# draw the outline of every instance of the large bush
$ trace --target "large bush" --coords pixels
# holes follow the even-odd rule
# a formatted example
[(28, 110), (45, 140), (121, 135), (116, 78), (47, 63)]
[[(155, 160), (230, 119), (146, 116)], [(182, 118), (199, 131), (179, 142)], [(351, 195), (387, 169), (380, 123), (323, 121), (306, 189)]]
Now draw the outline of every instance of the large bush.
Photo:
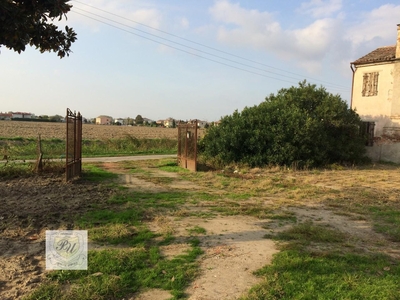
[(358, 163), (364, 158), (365, 150), (364, 146), (365, 140), (360, 134), (361, 121), (356, 112), (350, 109), (340, 96), (331, 94), (324, 88), (309, 84), (304, 81), (299, 86), (280, 90), (276, 95), (272, 94), (260, 104), (251, 108), (246, 107), (242, 112), (235, 111), (232, 115), (226, 116), (222, 119), (220, 125), (209, 128), (205, 136), (200, 142), (199, 148), (203, 156), (221, 164), (242, 163), (252, 166), (279, 165), (306, 167), (313, 167), (336, 163)]

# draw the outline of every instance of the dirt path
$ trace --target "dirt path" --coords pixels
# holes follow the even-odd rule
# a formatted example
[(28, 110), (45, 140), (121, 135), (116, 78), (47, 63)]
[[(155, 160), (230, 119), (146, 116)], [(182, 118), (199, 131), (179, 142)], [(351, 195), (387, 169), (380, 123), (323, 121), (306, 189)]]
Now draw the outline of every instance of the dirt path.
[(349, 238), (349, 242), (355, 247), (366, 252), (386, 254), (396, 259), (400, 259), (400, 251), (398, 243), (391, 242), (383, 235), (374, 231), (370, 223), (364, 220), (361, 220), (338, 214), (328, 209), (322, 205), (309, 208), (305, 207), (289, 208), (289, 210), (295, 213), (299, 222), (309, 221), (310, 220), (317, 224), (330, 226), (346, 234)]
[[(257, 218), (245, 216), (216, 216), (211, 218), (186, 217), (179, 220), (173, 217), (162, 217), (162, 220), (156, 218), (153, 222), (148, 223), (149, 228), (156, 233), (162, 233), (164, 227), (173, 228), (177, 243), (164, 247), (163, 254), (171, 258), (184, 252), (189, 246), (179, 242), (190, 236), (190, 228), (197, 227), (205, 228), (206, 234), (195, 235), (201, 242), (201, 247), (204, 252), (200, 259), (201, 274), (186, 291), (190, 299), (202, 300), (221, 299), (236, 299), (261, 280), (251, 273), (271, 262), (272, 256), (277, 250), (273, 241), (263, 238), (267, 232)], [(127, 174), (114, 163), (105, 163), (103, 166), (110, 171), (120, 174), (120, 183), (130, 188), (157, 191), (161, 192), (166, 190), (166, 187), (154, 184), (145, 180), (140, 179), (131, 174)], [(172, 296), (167, 292), (163, 293), (159, 290), (153, 290), (140, 295), (136, 295), (137, 299), (148, 299), (159, 300), (168, 299)], [(178, 180), (168, 185), (168, 189), (189, 189), (198, 188), (188, 181)], [(177, 174), (156, 169), (145, 169), (155, 176), (177, 178)]]

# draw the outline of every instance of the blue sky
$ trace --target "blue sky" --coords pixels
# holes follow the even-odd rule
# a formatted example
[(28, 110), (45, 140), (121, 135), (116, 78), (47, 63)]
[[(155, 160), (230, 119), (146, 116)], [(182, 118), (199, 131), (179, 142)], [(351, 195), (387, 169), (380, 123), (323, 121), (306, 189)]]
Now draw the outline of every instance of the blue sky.
[(326, 87), (329, 92), (340, 94), (346, 102), (350, 100), (352, 74), (349, 63), (380, 46), (396, 44), (397, 26), (400, 21), (400, 4), (396, 1), (361, 0), (357, 1), (333, 0), (285, 1), (177, 0), (97, 0), (73, 1), (69, 2), (74, 6), (68, 14), (68, 20), (57, 23), (61, 26), (67, 25), (74, 28), (79, 38), (72, 46), (73, 54), (60, 60), (55, 53), (41, 53), (30, 46), (21, 55), (2, 46), (0, 57), (0, 112), (17, 111), (29, 112), (39, 115), (65, 115), (66, 107), (81, 112), (87, 119), (104, 114), (117, 118), (134, 117), (139, 114), (145, 117), (155, 120), (171, 117), (178, 119), (198, 119), (214, 121), (238, 109), (259, 104), (270, 94), (304, 80)]

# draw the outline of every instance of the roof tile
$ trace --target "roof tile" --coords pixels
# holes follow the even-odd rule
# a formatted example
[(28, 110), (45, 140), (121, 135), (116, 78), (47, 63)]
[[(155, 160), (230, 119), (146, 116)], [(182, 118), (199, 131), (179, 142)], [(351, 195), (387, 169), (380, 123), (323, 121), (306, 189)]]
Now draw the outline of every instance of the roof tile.
[(387, 46), (378, 48), (375, 50), (360, 58), (353, 62), (351, 63), (356, 65), (359, 64), (364, 64), (378, 62), (390, 61), (395, 59), (396, 51), (396, 45), (392, 46)]

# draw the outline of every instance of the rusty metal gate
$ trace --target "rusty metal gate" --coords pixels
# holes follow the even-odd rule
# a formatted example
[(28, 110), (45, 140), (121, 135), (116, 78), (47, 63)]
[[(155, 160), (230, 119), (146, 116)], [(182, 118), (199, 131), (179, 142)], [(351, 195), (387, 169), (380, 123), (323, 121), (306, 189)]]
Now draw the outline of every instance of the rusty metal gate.
[(192, 123), (182, 124), (178, 124), (178, 164), (182, 167), (188, 169), (192, 171), (197, 171), (197, 138), (198, 140), (197, 131), (197, 120)]
[(73, 178), (81, 175), (82, 167), (82, 117), (80, 113), (73, 112), (67, 108), (66, 117), (65, 122), (66, 120), (66, 179), (67, 181)]

